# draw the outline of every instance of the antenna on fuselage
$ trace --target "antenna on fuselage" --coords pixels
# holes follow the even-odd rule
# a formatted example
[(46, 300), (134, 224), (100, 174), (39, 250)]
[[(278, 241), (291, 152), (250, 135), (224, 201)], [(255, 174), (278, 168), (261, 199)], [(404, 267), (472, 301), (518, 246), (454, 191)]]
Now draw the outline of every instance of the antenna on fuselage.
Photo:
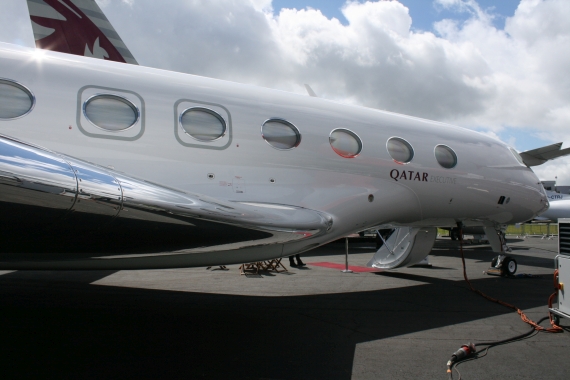
[(309, 96), (314, 97), (318, 97), (311, 87), (310, 86), (309, 84), (304, 84), (305, 87), (309, 95)]

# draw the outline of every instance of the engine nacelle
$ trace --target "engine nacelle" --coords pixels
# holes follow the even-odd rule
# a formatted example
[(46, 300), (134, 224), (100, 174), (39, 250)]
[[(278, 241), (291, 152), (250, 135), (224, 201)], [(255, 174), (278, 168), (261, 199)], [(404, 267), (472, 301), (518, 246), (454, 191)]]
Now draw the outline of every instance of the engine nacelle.
[(433, 227), (420, 228), (416, 227), (401, 227), (395, 229), (384, 245), (378, 250), (370, 261), (367, 266), (376, 268), (389, 269), (411, 266), (420, 262), (429, 254), (433, 247), (437, 234), (437, 228)]

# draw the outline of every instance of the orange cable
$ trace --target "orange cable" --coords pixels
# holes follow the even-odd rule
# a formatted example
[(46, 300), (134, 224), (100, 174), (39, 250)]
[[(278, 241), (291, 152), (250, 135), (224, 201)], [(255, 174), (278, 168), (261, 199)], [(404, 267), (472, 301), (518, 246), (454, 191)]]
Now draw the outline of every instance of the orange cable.
[[(474, 288), (467, 277), (466, 270), (466, 266), (464, 257), (462, 240), (460, 240), (460, 248), (461, 256), (463, 267), (463, 272), (464, 278), (467, 283), (472, 291), (487, 299), (488, 300), (514, 310), (520, 315), (522, 320), (526, 323), (531, 325), (538, 331), (543, 331), (555, 333), (563, 332), (563, 329), (559, 326), (555, 324), (552, 317), (552, 313), (549, 313), (549, 318), (552, 328), (546, 328), (539, 325), (527, 317), (522, 310), (512, 305), (489, 296), (478, 290)], [(557, 294), (558, 288), (557, 280), (558, 270), (555, 270), (554, 275), (554, 284), (555, 292), (549, 297), (548, 302), (549, 308), (553, 307), (552, 306), (552, 302), (554, 298)], [(462, 235), (462, 231), (460, 229), (460, 236)]]

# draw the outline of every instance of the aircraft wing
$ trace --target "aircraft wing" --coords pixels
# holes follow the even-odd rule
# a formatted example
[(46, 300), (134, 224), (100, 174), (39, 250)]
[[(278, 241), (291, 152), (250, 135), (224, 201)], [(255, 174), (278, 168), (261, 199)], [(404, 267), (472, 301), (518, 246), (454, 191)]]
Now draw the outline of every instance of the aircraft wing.
[[(283, 244), (311, 238), (328, 233), (332, 227), (333, 220), (331, 216), (323, 212), (296, 206), (247, 200), (218, 199), (210, 196), (178, 190), (141, 179), (11, 138), (0, 134), (0, 203), (12, 211), (0, 215), (2, 226), (18, 232), (32, 232), (27, 240), (44, 242), (35, 235), (49, 229), (49, 235), (60, 236), (63, 241), (77, 236), (78, 240), (71, 242), (72, 256), (52, 256), (58, 260), (45, 261), (42, 255), (34, 256), (36, 268), (69, 268), (82, 265), (100, 269), (120, 266), (124, 268), (195, 266), (259, 261), (260, 257), (270, 259), (281, 256)], [(95, 250), (89, 238), (91, 230), (100, 230), (103, 226), (112, 232), (126, 233), (130, 230), (138, 230), (141, 235), (151, 233), (158, 228), (165, 232), (161, 238), (164, 247), (175, 238), (177, 229), (184, 235), (177, 246), (178, 252), (167, 249), (168, 253), (138, 255), (139, 262), (135, 263), (114, 252), (104, 252), (93, 257)], [(16, 252), (22, 249), (16, 246), (3, 248)], [(107, 238), (110, 247), (115, 246), (115, 238)], [(216, 259), (200, 253), (221, 254)], [(67, 245), (58, 242), (57, 249), (67, 249)], [(88, 258), (96, 263), (84, 264)], [(145, 239), (145, 235), (130, 240)], [(147, 252), (146, 247), (142, 247), (142, 252)], [(229, 257), (222, 252), (230, 252)]]
[(529, 167), (533, 166), (537, 166), (543, 164), (548, 161), (560, 157), (565, 156), (570, 154), (570, 148), (561, 149), (563, 142), (550, 145), (519, 153), (524, 163)]
[(138, 64), (132, 54), (94, 0), (27, 0), (32, 27), (37, 48), (127, 63)]

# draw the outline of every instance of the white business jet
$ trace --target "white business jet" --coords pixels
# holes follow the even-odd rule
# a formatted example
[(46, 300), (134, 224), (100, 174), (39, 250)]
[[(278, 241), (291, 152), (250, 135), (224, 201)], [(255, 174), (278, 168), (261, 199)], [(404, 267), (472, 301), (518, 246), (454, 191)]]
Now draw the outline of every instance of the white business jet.
[(482, 226), (490, 229), (531, 219), (548, 208), (548, 201), (538, 178), (515, 150), (502, 142), (473, 131), (436, 122), (317, 98), (139, 66), (126, 48), (93, 1), (65, 0), (29, 0), (36, 41), (47, 38), (53, 46), (60, 43), (79, 55), (0, 44), (0, 216), (2, 220), (0, 269), (120, 269), (206, 266), (258, 261), (287, 256), (314, 248), (352, 233), (380, 226), (406, 227), (405, 240), (381, 265), (388, 268), (414, 264), (424, 258), (433, 245), (438, 226)]

